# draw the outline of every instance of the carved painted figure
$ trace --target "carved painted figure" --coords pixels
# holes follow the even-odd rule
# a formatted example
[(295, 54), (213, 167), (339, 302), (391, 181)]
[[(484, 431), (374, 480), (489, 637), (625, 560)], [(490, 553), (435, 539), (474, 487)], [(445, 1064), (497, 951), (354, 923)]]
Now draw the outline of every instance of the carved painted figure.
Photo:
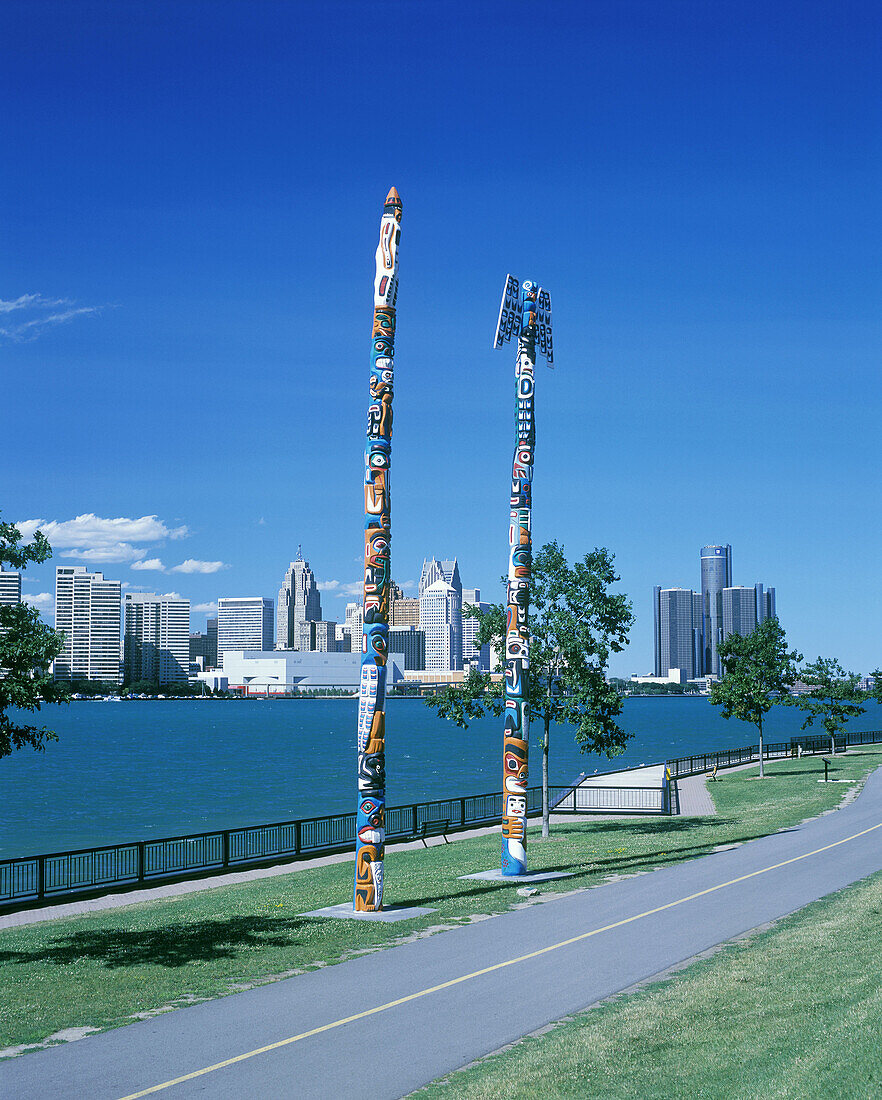
[(374, 310), (365, 465), (364, 618), (358, 724), (356, 863), (353, 910), (367, 912), (382, 910), (385, 825), (385, 698), (389, 608), (391, 532), (389, 478), (391, 460), (393, 368), (400, 229), (402, 202), (394, 187), (387, 196), (381, 221), (374, 287)]
[(526, 873), (526, 828), (529, 720), (526, 704), (529, 672), (529, 591), (531, 571), (531, 497), (535, 439), (534, 404), (534, 378), (537, 347), (552, 366), (551, 306), (549, 293), (528, 280), (522, 284), (508, 274), (503, 296), (494, 344), (498, 348), (517, 335), (516, 382), (516, 440), (512, 467), (511, 484), (505, 656), (505, 701), (503, 772), (502, 874), (517, 875)]

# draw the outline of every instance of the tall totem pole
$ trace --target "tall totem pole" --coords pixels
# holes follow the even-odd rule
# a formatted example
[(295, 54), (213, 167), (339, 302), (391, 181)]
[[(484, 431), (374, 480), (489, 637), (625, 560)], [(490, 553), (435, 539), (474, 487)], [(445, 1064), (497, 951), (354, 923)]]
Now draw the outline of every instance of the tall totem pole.
[(392, 428), (393, 366), (400, 231), (402, 203), (394, 186), (386, 197), (376, 258), (370, 387), (365, 462), (365, 490), (364, 620), (357, 734), (358, 750), (358, 802), (356, 828), (356, 862), (353, 907), (356, 912), (377, 912), (382, 909), (385, 830), (385, 697), (390, 588), (390, 472)]
[(531, 493), (535, 440), (534, 403), (534, 377), (537, 346), (552, 367), (551, 303), (549, 293), (528, 280), (521, 285), (509, 274), (506, 281), (494, 344), (499, 349), (516, 334), (518, 345), (516, 365), (516, 439), (512, 469), (505, 653), (505, 711), (503, 765), (502, 874), (509, 877), (525, 874), (529, 715), (527, 706), (529, 675), (529, 589), (531, 573)]

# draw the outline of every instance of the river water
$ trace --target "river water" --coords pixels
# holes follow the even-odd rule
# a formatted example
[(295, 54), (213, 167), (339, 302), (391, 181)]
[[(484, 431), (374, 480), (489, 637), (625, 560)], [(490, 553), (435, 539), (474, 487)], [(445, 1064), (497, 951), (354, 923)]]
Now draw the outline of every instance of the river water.
[[(44, 708), (37, 720), (55, 730), (60, 738), (38, 754), (27, 748), (0, 760), (0, 858), (42, 853), (349, 811), (355, 807), (355, 743), (357, 700), (328, 698), (311, 700), (74, 701), (69, 706)], [(387, 800), (389, 805), (495, 791), (500, 783), (502, 720), (484, 719), (462, 730), (441, 719), (419, 699), (387, 700)], [(580, 774), (655, 763), (679, 756), (755, 743), (754, 728), (723, 719), (704, 697), (628, 698), (620, 724), (634, 735), (624, 755), (614, 759), (580, 753), (569, 727), (552, 727), (551, 783), (568, 784)], [(799, 730), (802, 712), (781, 706), (770, 713), (765, 734), (769, 741), (786, 740)], [(868, 730), (882, 727), (882, 713), (874, 702), (848, 728)], [(531, 737), (531, 786), (540, 784), (541, 758), (535, 725)]]

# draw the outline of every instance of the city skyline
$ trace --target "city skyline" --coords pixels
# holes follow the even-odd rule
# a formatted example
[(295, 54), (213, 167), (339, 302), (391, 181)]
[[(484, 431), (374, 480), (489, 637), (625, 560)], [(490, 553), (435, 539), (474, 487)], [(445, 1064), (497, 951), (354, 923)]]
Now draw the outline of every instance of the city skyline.
[[(774, 578), (789, 645), (865, 673), (877, 665), (882, 583), (865, 548), (879, 542), (880, 522), (866, 488), (879, 464), (878, 315), (882, 122), (877, 94), (882, 14), (872, 6), (734, 5), (558, 4), (535, 20), (521, 3), (391, 5), (382, 33), (370, 5), (328, 4), (304, 12), (270, 2), (250, 11), (230, 3), (34, 5), (10, 1), (0, 15), (7, 121), (0, 353), (5, 369), (10, 474), (0, 503), (5, 521), (41, 520), (56, 555), (22, 574), (22, 596), (51, 615), (55, 566), (85, 564), (128, 587), (190, 599), (195, 630), (220, 595), (273, 594), (299, 543), (314, 563), (326, 618), (342, 622), (346, 600), (360, 597), (363, 560), (363, 396), (377, 199), (396, 185), (408, 210), (397, 308), (393, 577), (412, 596), (426, 552), (458, 556), (463, 576), (491, 602), (504, 600), (511, 454), (511, 365), (490, 348), (504, 273), (514, 270), (554, 287), (556, 370), (537, 378), (534, 546), (558, 539), (571, 559), (607, 545), (637, 616), (629, 647), (610, 662), (613, 676), (651, 669), (653, 625), (646, 595), (659, 580), (692, 589), (694, 547), (721, 542), (738, 546), (738, 576)], [(378, 53), (394, 57), (395, 148), (378, 159), (372, 106), (364, 100)], [(534, 157), (521, 157), (522, 117), (511, 109), (511, 59), (526, 49), (534, 59), (532, 98), (540, 119)], [(151, 427), (149, 457), (136, 440), (135, 423)], [(543, 211), (525, 219), (525, 198)]]

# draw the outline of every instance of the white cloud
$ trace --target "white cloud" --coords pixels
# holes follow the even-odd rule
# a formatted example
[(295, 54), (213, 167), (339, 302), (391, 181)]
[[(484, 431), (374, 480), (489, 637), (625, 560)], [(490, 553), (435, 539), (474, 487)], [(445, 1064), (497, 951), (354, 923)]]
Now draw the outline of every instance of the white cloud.
[(0, 327), (0, 338), (4, 337), (13, 341), (22, 341), (37, 338), (46, 328), (65, 323), (79, 316), (95, 314), (100, 312), (100, 307), (76, 306), (74, 302), (68, 299), (48, 299), (39, 294), (24, 294), (13, 300), (0, 300), (0, 316), (16, 314), (16, 318)]
[(187, 559), (178, 565), (171, 568), (169, 572), (211, 574), (217, 572), (230, 567), (222, 561), (205, 561), (194, 559)]
[(151, 558), (132, 562), (130, 568), (134, 570), (148, 570), (161, 572), (165, 572), (165, 567), (159, 558)]
[(41, 610), (49, 609), (54, 607), (54, 598), (49, 592), (44, 592), (31, 595), (23, 595), (22, 602), (28, 604)]
[(37, 529), (41, 530), (59, 556), (91, 562), (135, 562), (145, 558), (148, 550), (134, 544), (141, 542), (154, 542), (185, 537), (189, 534), (187, 526), (169, 527), (155, 515), (132, 518), (127, 517), (105, 518), (89, 512), (66, 521), (34, 519), (15, 523), (25, 540), (29, 540)]
[(191, 606), (191, 611), (195, 613), (205, 613), (208, 615), (217, 615), (218, 606), (216, 601), (211, 602), (196, 604)]
[(184, 598), (177, 592), (173, 591), (165, 593), (158, 594), (158, 598), (162, 599), (179, 600)]
[(332, 580), (318, 583), (317, 588), (321, 591), (330, 593), (339, 598), (355, 596), (363, 594), (363, 581), (344, 583), (337, 580)]

